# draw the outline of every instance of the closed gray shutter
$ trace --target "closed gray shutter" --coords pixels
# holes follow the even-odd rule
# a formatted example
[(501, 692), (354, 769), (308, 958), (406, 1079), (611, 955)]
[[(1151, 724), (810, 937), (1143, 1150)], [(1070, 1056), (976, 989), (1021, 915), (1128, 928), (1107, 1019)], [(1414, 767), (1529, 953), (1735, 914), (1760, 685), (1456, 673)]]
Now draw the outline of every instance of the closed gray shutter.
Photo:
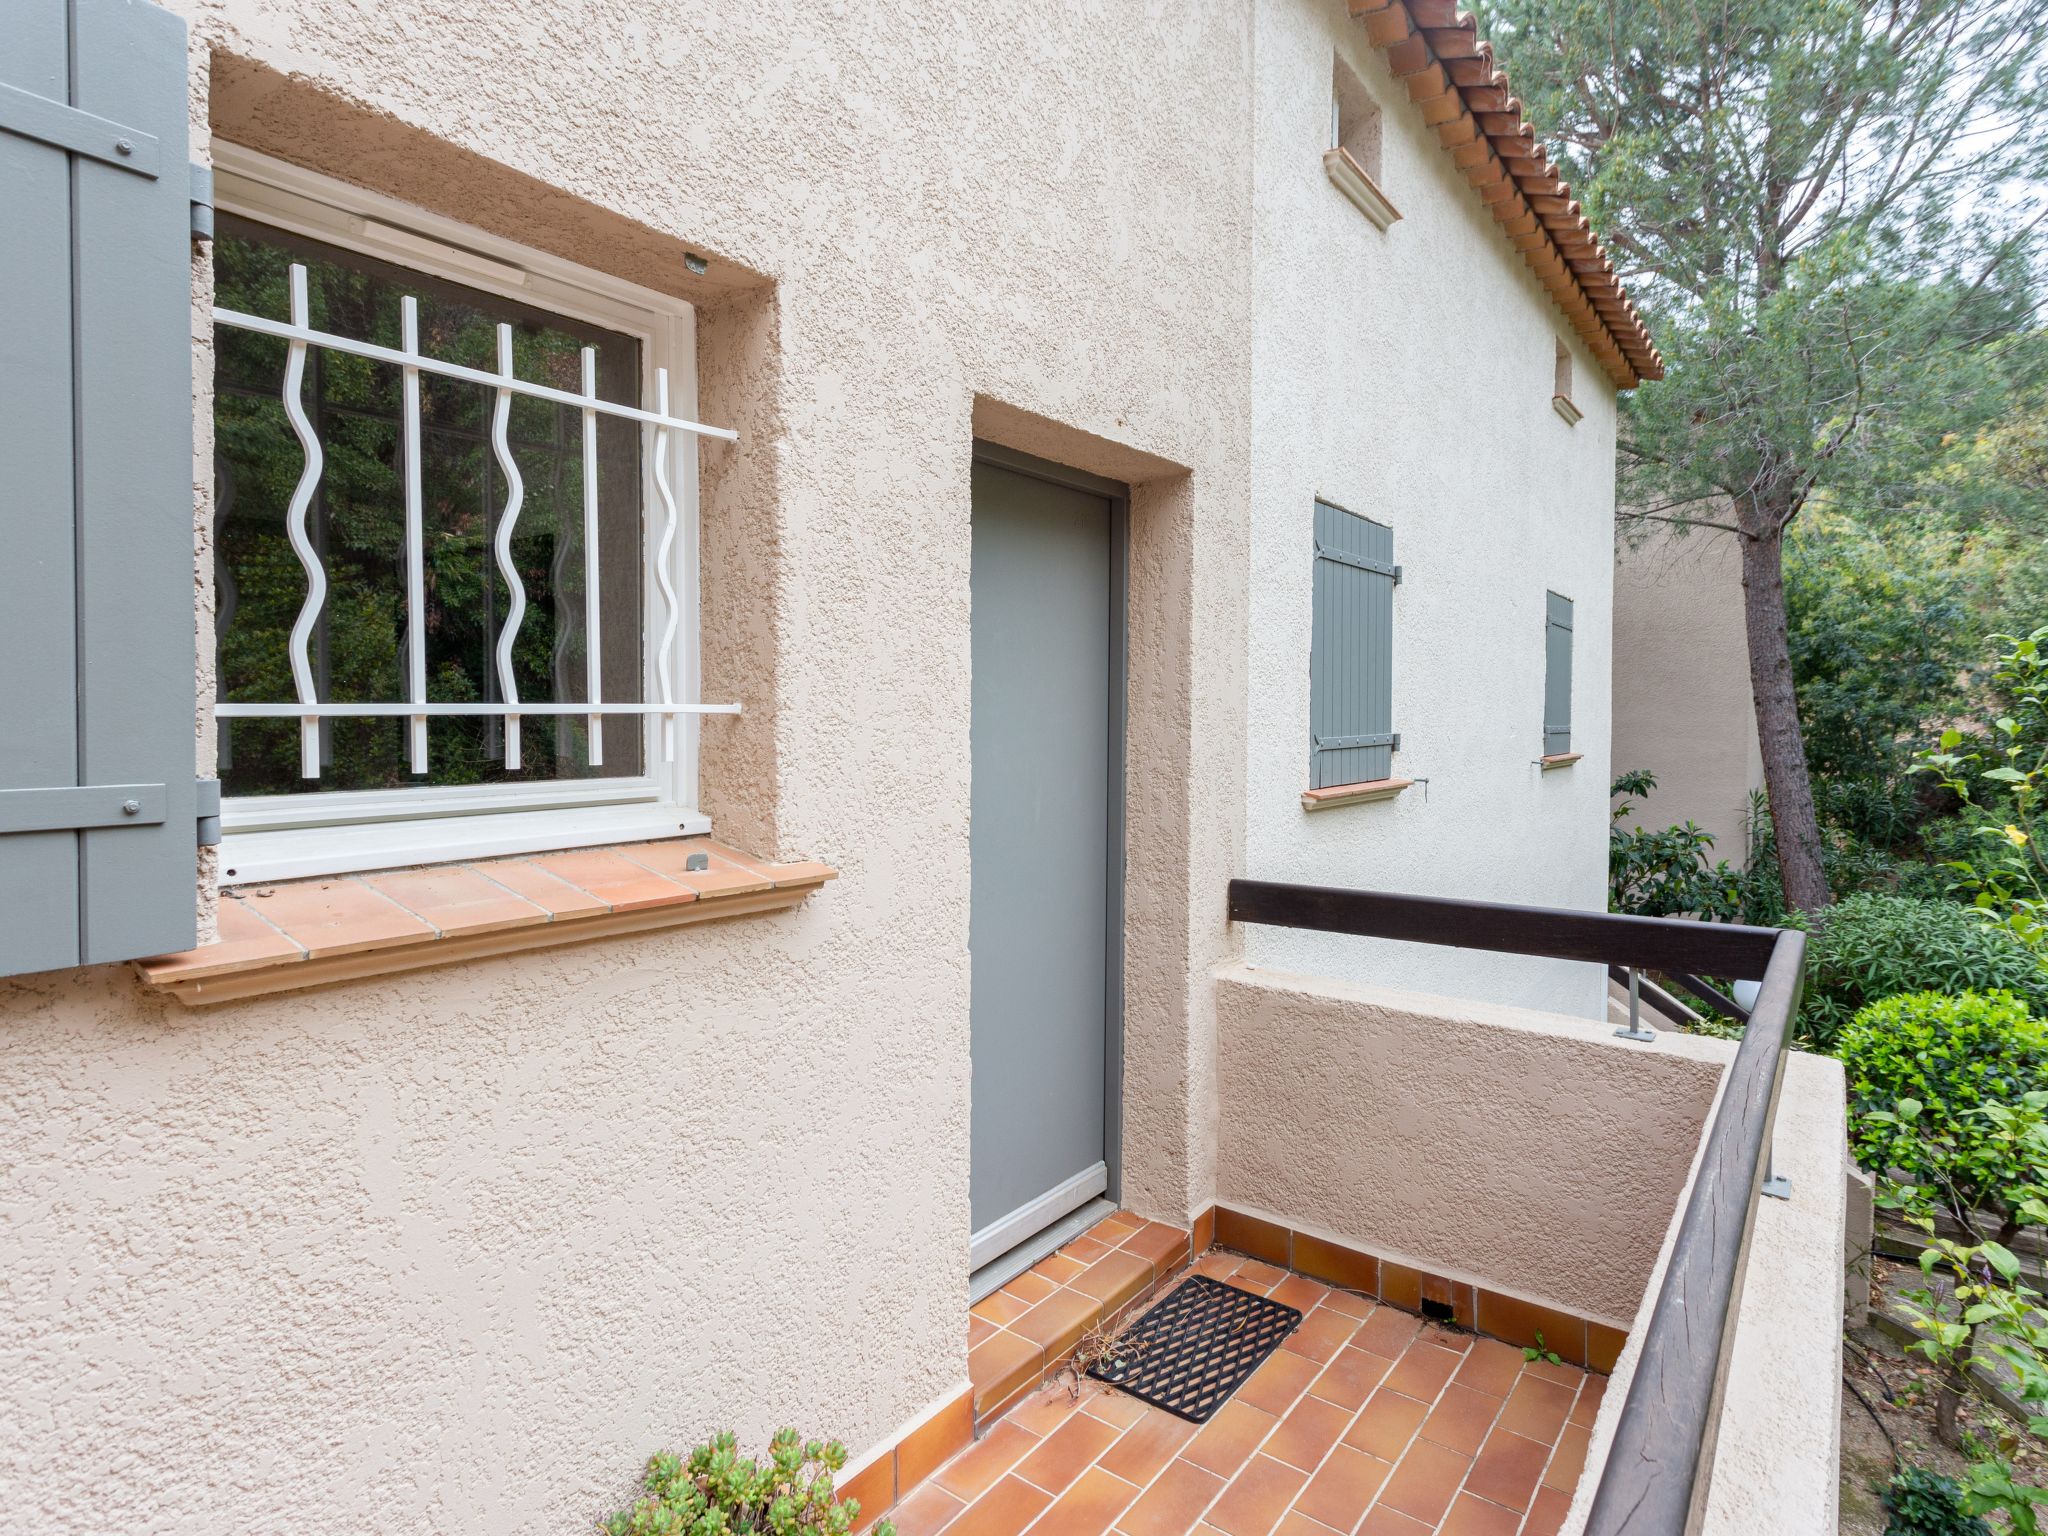
[(1547, 756), (1567, 754), (1571, 751), (1571, 716), (1573, 605), (1571, 601), (1554, 593), (1546, 593), (1544, 720), (1543, 753)]
[(0, 569), (0, 699), (0, 974), (118, 960), (190, 947), (196, 941), (192, 372), (185, 24), (144, 0), (6, 0), (5, 46), (0, 48), (0, 286), (8, 311), (0, 327), (0, 495), (7, 537)]
[(1318, 500), (1316, 504), (1312, 647), (1310, 661), (1311, 699), (1310, 785), (1320, 788), (1391, 778), (1392, 756), (1400, 741), (1392, 730), (1392, 600), (1400, 569), (1394, 565), (1392, 529)]

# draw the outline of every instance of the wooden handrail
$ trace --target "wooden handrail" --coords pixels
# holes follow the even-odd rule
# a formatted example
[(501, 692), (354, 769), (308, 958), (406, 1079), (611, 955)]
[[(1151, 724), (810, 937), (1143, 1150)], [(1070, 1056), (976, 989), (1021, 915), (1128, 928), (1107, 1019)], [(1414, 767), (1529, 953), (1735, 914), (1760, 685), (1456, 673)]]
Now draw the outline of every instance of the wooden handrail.
[(1588, 1516), (1585, 1536), (1679, 1536), (1695, 1527), (1705, 1504), (1734, 1320), (1763, 1184), (1789, 1045), (1802, 991), (1806, 935), (1801, 932), (1234, 879), (1228, 887), (1231, 920), (1762, 982), (1700, 1153), (1697, 1169)]

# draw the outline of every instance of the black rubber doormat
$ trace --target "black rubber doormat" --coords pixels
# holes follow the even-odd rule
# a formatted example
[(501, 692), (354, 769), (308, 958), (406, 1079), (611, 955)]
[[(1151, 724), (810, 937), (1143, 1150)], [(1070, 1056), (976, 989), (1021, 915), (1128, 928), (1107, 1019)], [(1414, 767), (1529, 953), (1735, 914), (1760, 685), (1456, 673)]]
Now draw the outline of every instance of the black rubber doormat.
[(1114, 1351), (1089, 1367), (1088, 1375), (1194, 1423), (1205, 1423), (1302, 1321), (1299, 1310), (1198, 1274), (1186, 1279), (1118, 1338)]

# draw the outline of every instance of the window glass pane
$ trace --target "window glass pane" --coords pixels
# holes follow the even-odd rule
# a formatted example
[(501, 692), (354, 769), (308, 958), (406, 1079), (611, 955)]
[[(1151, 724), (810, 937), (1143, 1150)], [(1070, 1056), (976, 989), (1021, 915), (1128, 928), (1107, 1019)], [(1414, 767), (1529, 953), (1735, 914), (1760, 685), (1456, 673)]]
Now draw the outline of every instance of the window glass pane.
[[(398, 367), (309, 346), (302, 399), (325, 453), (325, 469), (307, 523), (329, 585), (309, 649), (319, 699), (336, 703), (408, 700), (405, 521), (401, 377)], [(495, 371), (497, 324), (514, 325), (514, 372), (522, 379), (580, 391), (581, 348), (595, 348), (599, 396), (625, 404), (641, 401), (638, 339), (224, 214), (215, 241), (216, 301), (222, 307), (281, 319), (289, 314), (288, 266), (306, 265), (313, 327), (395, 348), (401, 346), (401, 296), (416, 296), (423, 354)], [(281, 402), (287, 343), (224, 325), (216, 328), (216, 621), (220, 699), (269, 703), (294, 701), (289, 639), (306, 593), (306, 577), (289, 543), (285, 518), (304, 458)], [(297, 720), (220, 720), (219, 770), (226, 794), (245, 795), (630, 776), (643, 772), (645, 731), (639, 717), (611, 715), (603, 720), (603, 766), (589, 767), (584, 716), (525, 716), (521, 769), (505, 770), (502, 720), (487, 716), (429, 718), (429, 773), (411, 775), (403, 717), (323, 720), (321, 777), (300, 777)], [(494, 390), (422, 373), (422, 467), (427, 698), (439, 702), (500, 701), (495, 650), (510, 604), (493, 546), (508, 487), (490, 441)], [(517, 696), (531, 702), (588, 700), (581, 411), (515, 395), (507, 432), (525, 491), (511, 546), (528, 605), (512, 648)], [(643, 699), (640, 427), (605, 416), (597, 426), (602, 695), (614, 703)]]

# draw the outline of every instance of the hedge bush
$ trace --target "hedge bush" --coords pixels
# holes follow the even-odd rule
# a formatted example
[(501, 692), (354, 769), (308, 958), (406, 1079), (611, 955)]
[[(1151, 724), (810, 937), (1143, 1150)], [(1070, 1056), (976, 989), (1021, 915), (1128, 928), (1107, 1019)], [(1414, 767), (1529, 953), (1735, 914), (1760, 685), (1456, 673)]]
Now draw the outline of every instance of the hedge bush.
[(1980, 1518), (1962, 1513), (1961, 1488), (1955, 1479), (1925, 1468), (1905, 1466), (1893, 1477), (1883, 1496), (1889, 1517), (1884, 1536), (1993, 1536), (1987, 1524)]
[[(1866, 1005), (1896, 995), (1926, 991), (1946, 993), (2010, 991), (2039, 1015), (2048, 1016), (2048, 969), (2040, 955), (2011, 932), (1957, 902), (1861, 892), (1844, 898), (1801, 926), (1809, 927), (1805, 995), (1798, 1029), (1813, 1048), (1832, 1052), (1844, 1026)], [(1801, 922), (1795, 912), (1787, 922)]]

